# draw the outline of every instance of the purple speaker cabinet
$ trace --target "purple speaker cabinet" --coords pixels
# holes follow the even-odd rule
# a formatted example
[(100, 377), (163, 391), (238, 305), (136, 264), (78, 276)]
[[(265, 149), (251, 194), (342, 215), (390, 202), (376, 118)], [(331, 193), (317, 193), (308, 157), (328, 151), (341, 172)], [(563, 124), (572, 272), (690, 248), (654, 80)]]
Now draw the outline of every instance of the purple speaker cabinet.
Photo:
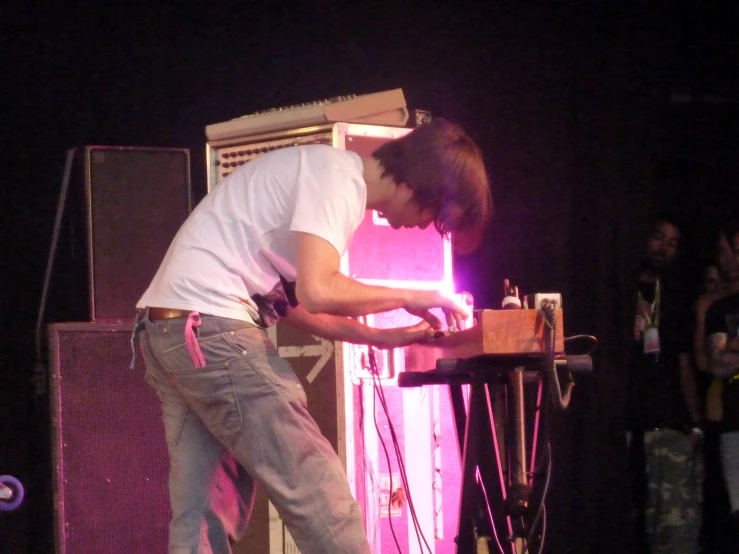
[(139, 353), (135, 369), (129, 368), (132, 356), (130, 342), (132, 325), (119, 323), (59, 323), (48, 326), (50, 357), (50, 401), (56, 554), (109, 554), (166, 553), (170, 511), (167, 490), (168, 461), (159, 401), (154, 392), (144, 381), (144, 365)]

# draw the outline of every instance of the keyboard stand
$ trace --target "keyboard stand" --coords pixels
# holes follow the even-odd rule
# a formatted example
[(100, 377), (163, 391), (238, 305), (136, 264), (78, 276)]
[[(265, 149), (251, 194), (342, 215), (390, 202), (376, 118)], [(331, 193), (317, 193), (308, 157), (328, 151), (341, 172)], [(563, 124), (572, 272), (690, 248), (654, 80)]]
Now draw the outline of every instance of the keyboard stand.
[[(521, 554), (526, 546), (530, 529), (536, 515), (530, 508), (529, 499), (532, 484), (526, 462), (527, 447), (524, 386), (530, 382), (539, 384), (537, 407), (549, 409), (542, 393), (547, 380), (544, 356), (503, 356), (485, 355), (466, 359), (437, 361), (437, 369), (428, 371), (399, 373), (398, 387), (412, 387), (430, 385), (448, 385), (461, 460), (462, 480), (456, 554), (480, 554), (499, 551), (505, 554)], [(535, 450), (542, 409), (535, 409), (531, 449)], [(590, 356), (576, 356), (578, 366), (592, 366)], [(469, 387), (468, 406), (465, 406), (464, 385)], [(536, 553), (538, 546), (531, 544), (530, 548)]]

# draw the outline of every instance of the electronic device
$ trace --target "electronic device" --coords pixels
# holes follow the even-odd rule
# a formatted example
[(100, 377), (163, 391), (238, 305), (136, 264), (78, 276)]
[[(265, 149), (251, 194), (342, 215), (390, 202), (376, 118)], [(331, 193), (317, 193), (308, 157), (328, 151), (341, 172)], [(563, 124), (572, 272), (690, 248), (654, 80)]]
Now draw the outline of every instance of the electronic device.
[(377, 125), (405, 126), (409, 117), (403, 90), (399, 88), (370, 94), (342, 96), (260, 111), (227, 121), (206, 126), (206, 136), (208, 140), (226, 140), (247, 135), (265, 133), (287, 129), (292, 129), (335, 122), (354, 123)]

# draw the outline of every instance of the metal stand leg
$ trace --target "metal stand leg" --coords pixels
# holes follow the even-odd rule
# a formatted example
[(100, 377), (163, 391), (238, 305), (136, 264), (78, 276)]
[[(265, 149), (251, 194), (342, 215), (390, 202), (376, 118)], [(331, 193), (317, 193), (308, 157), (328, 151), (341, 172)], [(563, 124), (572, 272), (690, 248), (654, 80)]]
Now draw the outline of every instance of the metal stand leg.
[(461, 394), (452, 392), (452, 401), (454, 408), (455, 422), (458, 427), (465, 421), (464, 432), (459, 435), (462, 454), (462, 486), (460, 506), (459, 532), (457, 539), (457, 554), (476, 554), (484, 543), (491, 540), (498, 542), (505, 553), (512, 553), (506, 514), (491, 507), (503, 505), (504, 495), (504, 482), (496, 448), (492, 448), (490, 443), (498, 444), (493, 413), (493, 406), (488, 385), (483, 381), (475, 381), (470, 386), (469, 410), (467, 417), (459, 409)]
[(462, 486), (457, 554), (472, 554), (480, 552), (480, 543), (489, 540), (498, 543), (490, 550), (513, 554), (524, 551), (526, 535), (524, 525), (528, 513), (530, 488), (527, 469), (527, 448), (523, 369), (518, 368), (508, 373), (508, 386), (497, 379), (487, 380), (472, 380), (470, 387), (469, 409), (466, 411), (461, 385), (451, 384), (449, 388), (462, 462)]
[(525, 544), (525, 538), (524, 519), (528, 512), (530, 489), (527, 474), (527, 449), (523, 373), (523, 368), (517, 368), (509, 373), (511, 406), (513, 413), (511, 429), (513, 447), (511, 452), (509, 477), (510, 481), (505, 504), (505, 511), (511, 517), (512, 533), (516, 552), (521, 552)]

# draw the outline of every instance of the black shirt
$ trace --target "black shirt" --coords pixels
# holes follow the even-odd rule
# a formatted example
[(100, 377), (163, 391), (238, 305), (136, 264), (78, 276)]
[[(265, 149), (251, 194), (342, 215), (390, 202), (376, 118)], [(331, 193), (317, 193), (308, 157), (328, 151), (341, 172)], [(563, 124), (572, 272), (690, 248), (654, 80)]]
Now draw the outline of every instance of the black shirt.
[[(690, 426), (691, 422), (680, 384), (679, 355), (690, 351), (691, 308), (682, 290), (668, 281), (660, 280), (659, 318), (658, 325), (660, 349), (659, 354), (644, 354), (643, 336), (632, 336), (629, 360), (629, 382), (627, 390), (626, 411), (626, 425), (629, 430), (648, 430), (656, 428), (672, 428), (678, 430), (687, 430)], [(655, 283), (640, 282), (638, 290), (646, 303), (653, 303), (655, 295)], [(637, 314), (637, 297), (633, 299), (634, 318)]]

